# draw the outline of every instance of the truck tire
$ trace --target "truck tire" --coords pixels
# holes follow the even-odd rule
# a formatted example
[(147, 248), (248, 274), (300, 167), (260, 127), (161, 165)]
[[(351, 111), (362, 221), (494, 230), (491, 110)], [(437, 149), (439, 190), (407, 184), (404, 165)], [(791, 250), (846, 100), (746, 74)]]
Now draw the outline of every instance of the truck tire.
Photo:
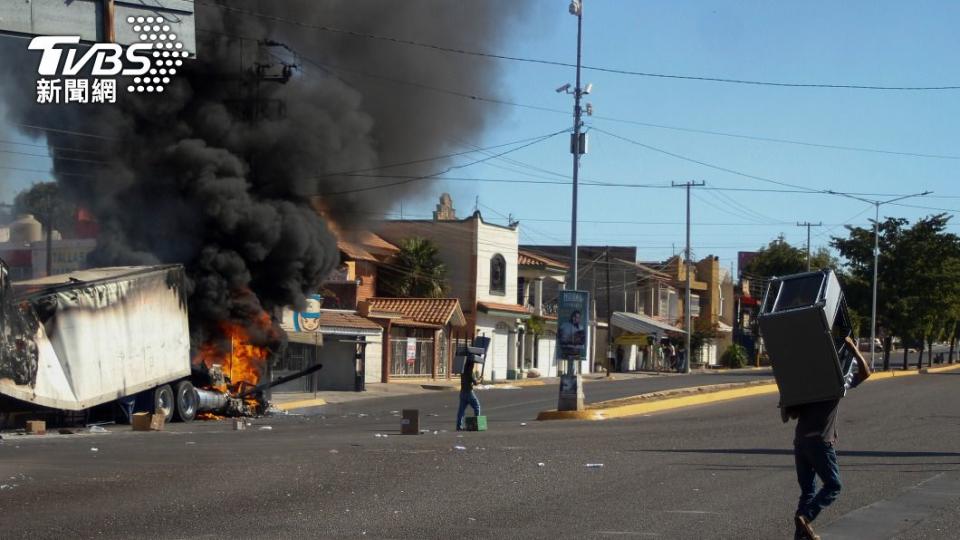
[(181, 381), (174, 387), (174, 393), (176, 405), (175, 418), (180, 421), (185, 423), (193, 421), (197, 413), (199, 399), (196, 390), (190, 381)]
[(157, 387), (154, 391), (154, 411), (162, 411), (165, 417), (165, 423), (169, 423), (173, 418), (175, 408), (175, 399), (173, 391), (170, 385), (164, 385)]

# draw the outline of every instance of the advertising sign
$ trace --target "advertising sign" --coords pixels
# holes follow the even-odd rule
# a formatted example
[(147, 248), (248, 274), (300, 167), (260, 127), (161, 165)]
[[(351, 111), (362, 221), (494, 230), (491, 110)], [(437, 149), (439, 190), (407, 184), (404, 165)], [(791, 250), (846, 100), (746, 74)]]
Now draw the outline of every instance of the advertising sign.
[(408, 337), (406, 345), (406, 361), (407, 365), (411, 366), (415, 363), (417, 355), (417, 339), (414, 337)]
[(559, 291), (558, 312), (557, 358), (561, 360), (568, 360), (579, 361), (587, 359), (587, 351), (589, 320), (589, 293), (585, 291)]

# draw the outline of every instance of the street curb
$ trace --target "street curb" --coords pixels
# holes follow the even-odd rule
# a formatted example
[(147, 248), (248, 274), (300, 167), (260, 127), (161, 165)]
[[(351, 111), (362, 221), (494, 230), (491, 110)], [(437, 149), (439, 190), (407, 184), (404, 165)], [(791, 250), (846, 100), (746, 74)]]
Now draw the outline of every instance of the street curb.
[(497, 385), (505, 385), (521, 387), (532, 386), (543, 386), (547, 383), (541, 380), (531, 380), (519, 379), (517, 380), (511, 380), (500, 382), (500, 381), (490, 384)]
[(933, 374), (955, 370), (960, 369), (960, 363), (955, 364), (941, 367), (929, 367), (921, 369), (920, 372), (924, 374)]
[(271, 402), (271, 406), (281, 410), (288, 411), (296, 409), (315, 407), (326, 405), (327, 403), (324, 399), (318, 398), (307, 399), (280, 403), (275, 402)]
[(424, 384), (419, 386), (423, 389), (427, 390), (440, 391), (449, 391), (458, 390), (458, 388), (450, 385), (434, 385)]
[(680, 388), (637, 395), (610, 401), (608, 403), (620, 402), (633, 399), (646, 400), (640, 403), (604, 407), (603, 402), (592, 404), (594, 408), (581, 411), (543, 411), (538, 414), (537, 420), (600, 420), (638, 415), (715, 402), (771, 393), (778, 391), (777, 383), (759, 382), (739, 383)]
[(908, 370), (906, 371), (879, 371), (872, 372), (870, 377), (865, 382), (890, 378), (920, 375), (920, 372), (916, 370)]
[(538, 421), (553, 420), (601, 420), (605, 419), (603, 410), (597, 409), (592, 410), (574, 411), (563, 411), (553, 410), (540, 412), (537, 417)]
[[(604, 407), (603, 402), (592, 404), (595, 408), (584, 411), (543, 411), (538, 415), (537, 420), (561, 420), (565, 419), (586, 420), (600, 420), (633, 416), (737, 399), (779, 392), (775, 382), (748, 382), (729, 385), (712, 385), (681, 388), (638, 395), (609, 401), (614, 402), (633, 399), (646, 400), (639, 403)], [(874, 372), (866, 382), (894, 378), (920, 375), (918, 370), (900, 371)], [(581, 416), (561, 413), (586, 413)], [(960, 364), (954, 367), (948, 369), (960, 369)]]
[(761, 384), (745, 385), (739, 388), (726, 389), (669, 398), (666, 399), (602, 409), (604, 418), (618, 418), (693, 406), (779, 392), (776, 383)]

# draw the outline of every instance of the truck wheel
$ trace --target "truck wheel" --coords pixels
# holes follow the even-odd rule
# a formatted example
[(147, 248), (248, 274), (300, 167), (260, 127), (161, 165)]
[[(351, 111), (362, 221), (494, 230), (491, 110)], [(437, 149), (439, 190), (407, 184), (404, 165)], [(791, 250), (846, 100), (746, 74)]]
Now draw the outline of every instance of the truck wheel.
[(174, 392), (176, 403), (176, 409), (175, 416), (177, 420), (187, 423), (193, 421), (197, 413), (199, 399), (196, 390), (190, 381), (180, 381), (176, 386)]
[(175, 408), (175, 400), (173, 391), (170, 385), (163, 385), (154, 389), (154, 411), (162, 411), (165, 417), (165, 422), (168, 423), (172, 420)]

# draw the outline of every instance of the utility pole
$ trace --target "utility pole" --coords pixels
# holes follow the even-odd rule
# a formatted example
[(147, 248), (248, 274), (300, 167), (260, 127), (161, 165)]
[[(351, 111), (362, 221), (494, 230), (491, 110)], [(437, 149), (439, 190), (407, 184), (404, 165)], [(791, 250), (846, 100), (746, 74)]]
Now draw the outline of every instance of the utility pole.
[(578, 242), (577, 238), (578, 204), (578, 178), (580, 163), (580, 155), (586, 149), (581, 146), (580, 138), (582, 125), (581, 116), (581, 57), (582, 35), (582, 18), (583, 10), (582, 1), (574, 0), (570, 6), (571, 13), (575, 14), (577, 18), (577, 46), (576, 79), (574, 91), (574, 124), (571, 142), (571, 150), (573, 154), (572, 193), (572, 214), (571, 223), (572, 277), (571, 290), (577, 290), (578, 284)]
[[(875, 369), (876, 316), (877, 310), (877, 297), (879, 254), (879, 208), (881, 205), (888, 204), (911, 198), (925, 196), (934, 192), (927, 191), (903, 196), (883, 201), (866, 199), (856, 196), (840, 192), (828, 191), (828, 193), (842, 196), (871, 204), (875, 206), (874, 235), (874, 258), (872, 292), (871, 327), (870, 346), (870, 365), (871, 369)], [(884, 371), (889, 370), (889, 354), (885, 354), (883, 367)]]
[(685, 322), (685, 356), (683, 370), (684, 373), (689, 373), (692, 355), (691, 344), (692, 331), (691, 322), (691, 248), (690, 243), (691, 221), (691, 205), (690, 200), (692, 187), (698, 187), (705, 186), (705, 182), (699, 182), (690, 181), (683, 183), (672, 182), (673, 187), (686, 187), (686, 236), (685, 259), (685, 271), (686, 293), (684, 310)]
[(46, 214), (45, 235), (46, 239), (45, 244), (46, 259), (45, 264), (46, 276), (52, 276), (52, 238), (54, 213), (53, 208), (53, 199), (49, 192), (46, 194)]
[(808, 222), (797, 222), (797, 227), (806, 227), (807, 231), (806, 254), (807, 267), (807, 271), (811, 271), (811, 227), (818, 227), (822, 226), (822, 221), (815, 224)]
[(581, 105), (582, 97), (592, 92), (592, 84), (581, 87), (582, 29), (583, 0), (571, 0), (569, 7), (570, 14), (577, 17), (577, 36), (576, 69), (575, 83), (572, 89), (569, 83), (563, 85), (556, 89), (557, 93), (573, 94), (574, 100), (574, 107), (573, 111), (574, 123), (571, 138), (570, 150), (573, 155), (572, 197), (571, 238), (571, 253), (572, 269), (571, 278), (567, 285), (567, 290), (578, 290), (578, 242), (577, 237), (578, 215), (578, 192), (580, 160), (580, 156), (587, 153), (587, 135), (581, 131), (583, 127), (582, 116), (584, 112), (591, 116), (593, 110), (592, 105), (588, 103), (585, 111)]
[(609, 376), (614, 357), (613, 350), (612, 323), (611, 287), (610, 274), (610, 266), (609, 245), (605, 250), (606, 282), (606, 302), (607, 336), (607, 371)]

